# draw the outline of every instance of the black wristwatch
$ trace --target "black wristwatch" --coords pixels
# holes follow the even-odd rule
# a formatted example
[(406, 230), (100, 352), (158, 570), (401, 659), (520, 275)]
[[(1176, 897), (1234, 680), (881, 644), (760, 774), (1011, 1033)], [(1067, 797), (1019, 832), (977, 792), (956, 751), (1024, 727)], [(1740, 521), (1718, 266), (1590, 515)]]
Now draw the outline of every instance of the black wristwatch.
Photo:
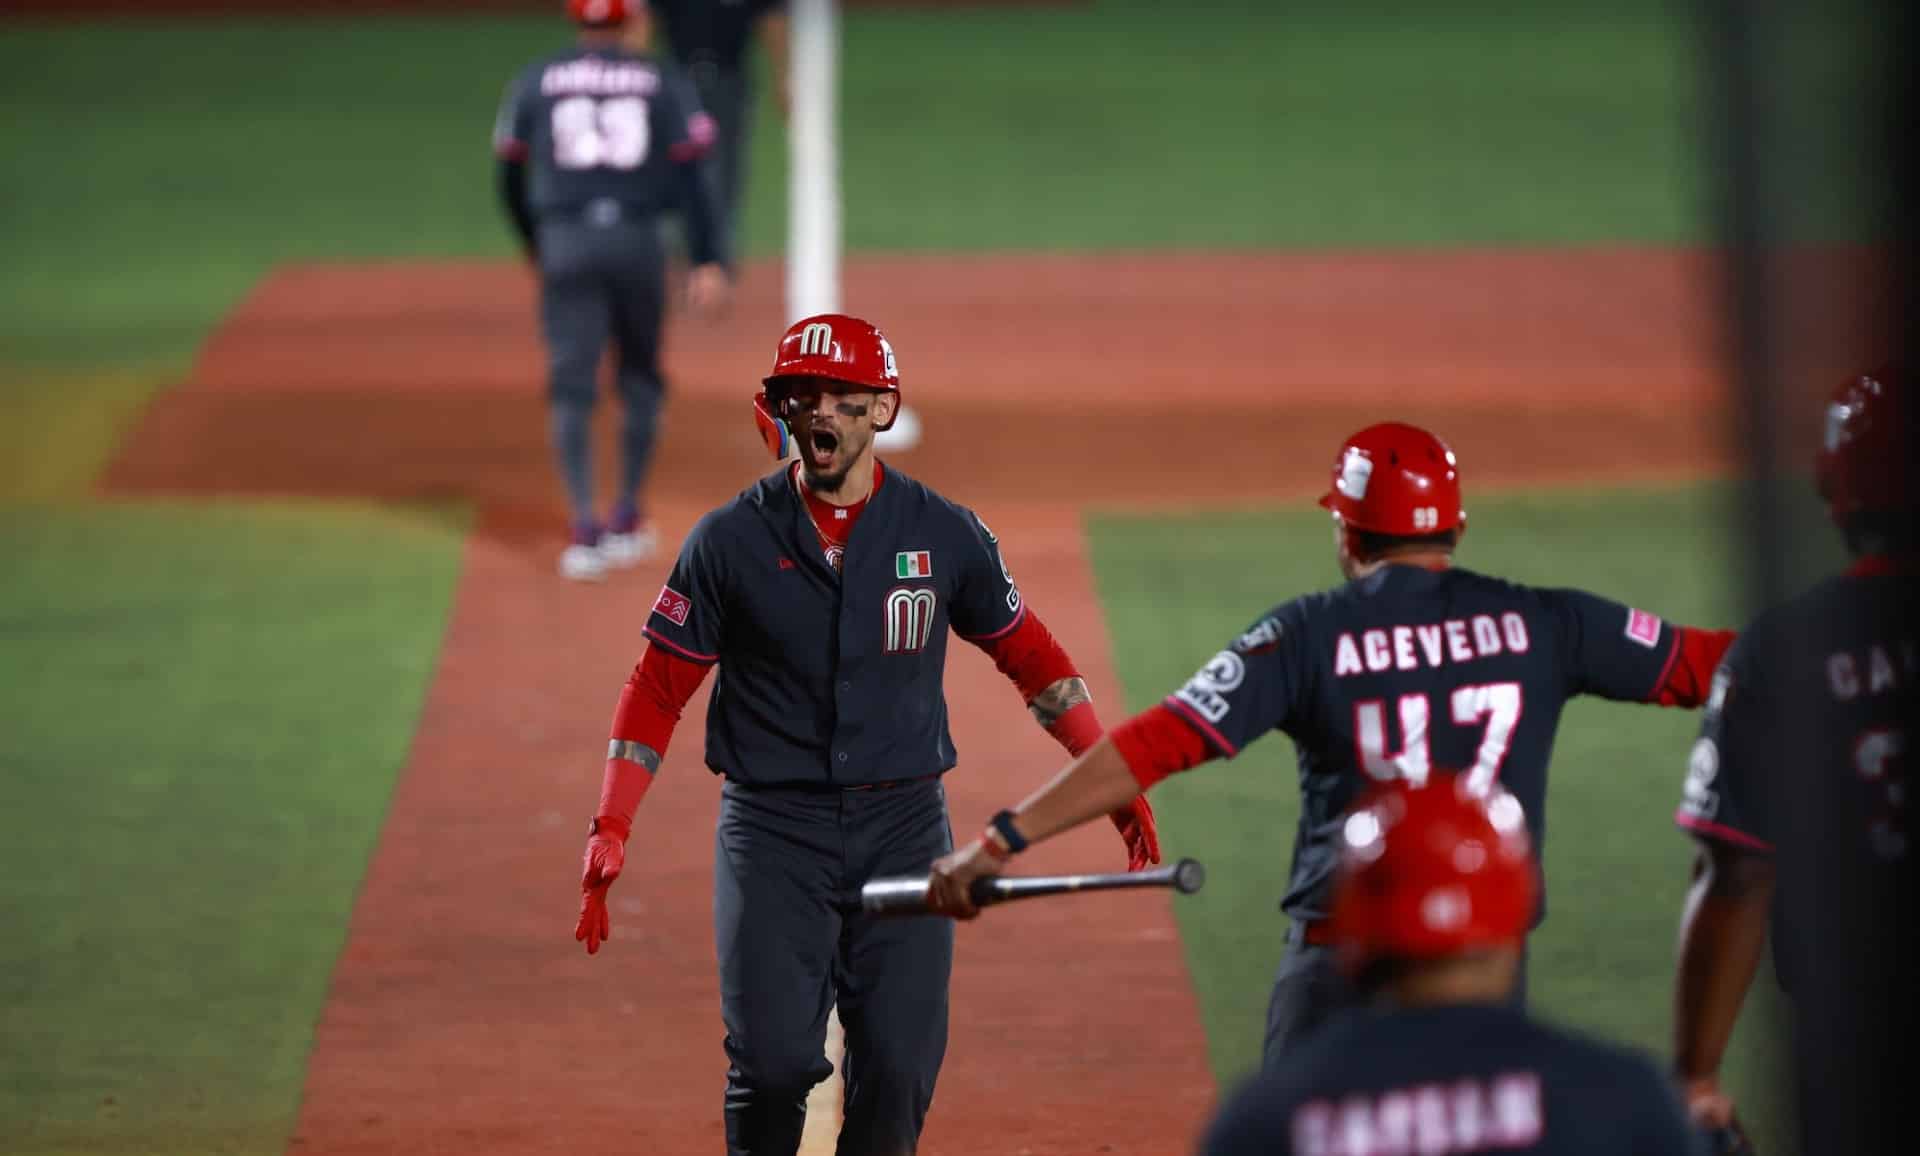
[(1013, 822), (1014, 817), (1012, 811), (1003, 809), (995, 814), (988, 824), (1005, 842), (1010, 852), (1017, 853), (1024, 851), (1029, 846), (1028, 842), (1016, 829)]

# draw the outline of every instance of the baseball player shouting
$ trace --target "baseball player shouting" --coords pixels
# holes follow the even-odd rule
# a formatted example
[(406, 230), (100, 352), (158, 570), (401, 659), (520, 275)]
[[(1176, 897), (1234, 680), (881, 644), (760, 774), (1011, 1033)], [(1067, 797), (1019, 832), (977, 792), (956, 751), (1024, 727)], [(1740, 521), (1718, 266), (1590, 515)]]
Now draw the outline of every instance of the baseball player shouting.
[(1875, 1110), (1845, 1111), (1847, 1103), (1886, 1110), (1902, 1092), (1877, 1060), (1906, 1051), (1914, 1011), (1911, 891), (1898, 891), (1910, 861), (1905, 799), (1910, 727), (1919, 713), (1920, 541), (1914, 472), (1920, 455), (1910, 378), (1885, 369), (1842, 382), (1830, 397), (1815, 479), (1854, 560), (1851, 568), (1758, 617), (1727, 655), (1715, 679), (1676, 818), (1699, 845), (1693, 884), (1683, 916), (1675, 987), (1674, 1058), (1692, 1116), (1703, 1125), (1737, 1134), (1732, 1102), (1719, 1085), (1719, 1066), (1772, 925), (1776, 975), (1799, 1008), (1794, 1049), (1804, 1075), (1824, 1086), (1800, 1112), (1804, 1150), (1858, 1153), (1912, 1150), (1908, 1124), (1876, 1133)]
[[(593, 953), (608, 936), (607, 890), (620, 873), (633, 820), (683, 708), (710, 666), (720, 668), (708, 711), (705, 763), (725, 779), (716, 844), (715, 926), (729, 1067), (723, 1114), (730, 1153), (793, 1154), (801, 1138), (807, 1091), (832, 1071), (823, 1055), (829, 1009), (837, 1003), (847, 1042), (842, 1156), (913, 1152), (944, 1054), (954, 930), (947, 919), (875, 920), (844, 903), (871, 876), (920, 871), (952, 846), (941, 776), (957, 763), (942, 690), (947, 628), (989, 653), (1051, 736), (1076, 755), (1101, 736), (1085, 681), (1016, 588), (994, 535), (977, 516), (875, 458), (872, 440), (896, 415), (901, 386), (891, 345), (871, 323), (830, 313), (796, 322), (783, 337), (754, 413), (776, 459), (797, 442), (799, 456), (701, 519), (689, 536), (643, 630), (650, 643), (621, 695), (612, 726), (601, 799), (588, 839), (576, 936)], [(1134, 870), (1159, 860), (1153, 814), (1137, 791), (1110, 808)]]
[(1465, 527), (1455, 455), (1438, 437), (1412, 426), (1389, 423), (1363, 429), (1344, 444), (1334, 462), (1331, 489), (1320, 501), (1334, 516), (1336, 556), (1346, 584), (1286, 602), (1263, 614), (1162, 703), (1129, 720), (1018, 808), (996, 814), (986, 834), (935, 866), (931, 900), (959, 917), (976, 914), (965, 889), (974, 877), (998, 873), (1015, 852), (1116, 806), (1169, 774), (1236, 753), (1272, 729), (1287, 732), (1297, 747), (1303, 801), (1283, 909), (1293, 922), (1270, 1004), (1264, 1051), (1268, 1063), (1354, 996), (1328, 954), (1327, 891), (1342, 813), (1366, 784), (1403, 778), (1422, 782), (1433, 766), (1461, 766), (1478, 789), (1500, 784), (1517, 796), (1540, 843), (1548, 761), (1561, 710), (1574, 695), (1692, 707), (1704, 701), (1709, 674), (1733, 635), (1679, 628), (1651, 614), (1576, 590), (1531, 588), (1452, 566), (1452, 555)]
[(1420, 784), (1405, 779), (1380, 785), (1339, 823), (1328, 934), (1344, 971), (1375, 1005), (1338, 1016), (1312, 1039), (1242, 1087), (1222, 1108), (1201, 1147), (1202, 1156), (1330, 1156), (1369, 1153), (1535, 1152), (1552, 1156), (1680, 1156), (1693, 1151), (1693, 1137), (1665, 1075), (1643, 1056), (1536, 1023), (1509, 1002), (1521, 968), (1524, 937), (1537, 901), (1537, 872), (1520, 806), (1512, 795), (1436, 771)]
[[(701, 310), (719, 306), (728, 294), (724, 244), (711, 186), (701, 172), (713, 130), (688, 81), (637, 47), (645, 41), (648, 14), (643, 0), (569, 0), (568, 10), (582, 30), (574, 50), (529, 64), (508, 87), (494, 132), (502, 201), (541, 279), (541, 317), (549, 360), (549, 430), (570, 506), (571, 538), (558, 563), (562, 576), (577, 580), (602, 580), (610, 566), (632, 566), (654, 553), (655, 536), (642, 515), (640, 493), (651, 459), (664, 387), (659, 364), (666, 272), (659, 223), (669, 213), (684, 215), (694, 268), (687, 283), (690, 303)], [(615, 377), (624, 408), (618, 487), (606, 522), (596, 516), (589, 424), (598, 391), (597, 369), (610, 341), (618, 352)]]

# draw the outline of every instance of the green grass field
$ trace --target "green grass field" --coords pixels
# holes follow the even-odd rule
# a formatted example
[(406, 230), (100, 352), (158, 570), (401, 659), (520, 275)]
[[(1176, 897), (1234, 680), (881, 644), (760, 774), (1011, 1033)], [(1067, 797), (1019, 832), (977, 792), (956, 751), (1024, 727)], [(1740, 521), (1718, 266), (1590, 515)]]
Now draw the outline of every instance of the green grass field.
[[(1520, 244), (1692, 240), (1702, 228), (1685, 32), (1665, 5), (1642, 0), (1572, 21), (1517, 5), (1217, 6), (1218, 16), (1169, 21), (1162, 5), (1132, 0), (1090, 6), (949, 13), (863, 10), (848, 14), (843, 90), (847, 242), (852, 249), (1107, 248), (1191, 246)], [(566, 40), (562, 21), (468, 16), (455, 21), (306, 19), (291, 27), (268, 19), (22, 24), (0, 42), (15, 144), (0, 161), (10, 259), (0, 271), (0, 363), (180, 364), (212, 322), (275, 261), (510, 254), (513, 242), (494, 201), (488, 136), (499, 91), (519, 63)], [(762, 100), (744, 240), (749, 253), (775, 252), (784, 233), (784, 154), (777, 112)]]
[[(0, 1146), (9, 1151), (145, 1150), (164, 1134), (186, 1151), (278, 1151), (295, 1105), (311, 1025), (438, 647), (463, 531), (460, 515), (309, 505), (79, 502), (150, 394), (182, 375), (209, 329), (271, 266), (291, 261), (508, 256), (513, 243), (493, 199), (488, 136), (497, 96), (515, 66), (567, 38), (558, 19), (464, 16), (454, 19), (8, 22), (0, 45), (11, 136), (0, 170), (0, 768), (0, 882), (10, 934), (1, 951)], [(853, 250), (1681, 244), (1702, 240), (1706, 199), (1692, 29), (1660, 0), (1572, 8), (1508, 2), (1253, 5), (1203, 0), (1174, 17), (1155, 0), (1107, 0), (1082, 6), (848, 12), (842, 93), (847, 242)], [(1690, 719), (1626, 707), (1581, 706), (1569, 714), (1553, 791), (1555, 914), (1535, 945), (1541, 1005), (1630, 1040), (1662, 1045), (1664, 980), (1686, 848), (1667, 822)], [(1138, 704), (1174, 685), (1261, 605), (1331, 579), (1323, 521), (1292, 514), (1095, 520), (1095, 561), (1129, 693)], [(1283, 926), (1272, 908), (1291, 835), (1292, 777), (1285, 740), (1269, 739), (1237, 762), (1163, 788), (1169, 839), (1207, 842), (1215, 882), (1181, 914), (1218, 1073), (1229, 1078), (1248, 1064)], [(1714, 491), (1479, 503), (1465, 562), (1539, 581), (1577, 581), (1698, 621), (1731, 622)], [(1848, 160), (1861, 135), (1826, 123), (1831, 101), (1806, 100), (1810, 190), (1794, 204), (1810, 232), (1849, 233)], [(743, 236), (746, 253), (773, 254), (784, 232), (784, 141), (770, 100), (761, 101)], [(1797, 40), (1794, 63), (1816, 96), (1848, 85), (1844, 34)]]
[(0, 508), (0, 811), (0, 904), (8, 930), (0, 954), (0, 1149), (9, 1152), (119, 1151), (266, 1152), (282, 1148), (298, 1099), (312, 1030), (392, 783), (408, 749), (450, 604), (466, 519), (456, 514), (336, 506), (171, 503)]

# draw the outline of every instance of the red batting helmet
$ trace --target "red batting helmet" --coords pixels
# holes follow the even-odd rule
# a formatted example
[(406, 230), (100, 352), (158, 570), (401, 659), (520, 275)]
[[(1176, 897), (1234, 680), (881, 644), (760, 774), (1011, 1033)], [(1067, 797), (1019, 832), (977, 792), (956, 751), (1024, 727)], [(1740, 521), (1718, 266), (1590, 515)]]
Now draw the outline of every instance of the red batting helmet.
[[(771, 372), (763, 380), (764, 391), (755, 397), (756, 420), (769, 447), (777, 458), (786, 456), (785, 425), (787, 396), (795, 385), (809, 381), (818, 386), (830, 382), (841, 388), (898, 394), (901, 387), (893, 349), (883, 334), (873, 324), (847, 314), (827, 313), (804, 318), (790, 326), (779, 343)], [(891, 420), (874, 428), (884, 431), (892, 426)]]
[(1465, 528), (1455, 454), (1439, 437), (1415, 426), (1390, 422), (1370, 426), (1351, 436), (1344, 444), (1332, 468), (1332, 487), (1319, 501), (1346, 527), (1390, 535), (1415, 536)]
[(625, 23), (630, 17), (634, 8), (644, 0), (572, 0), (568, 0), (567, 7), (569, 16), (577, 23), (590, 27), (610, 27)]
[(1826, 407), (1822, 445), (1816, 454), (1815, 471), (1818, 492), (1828, 503), (1831, 516), (1839, 524), (1856, 514), (1907, 510), (1915, 506), (1913, 475), (1916, 440), (1908, 374), (1892, 367), (1885, 367), (1847, 379), (1836, 386)]
[(1377, 957), (1433, 958), (1521, 939), (1533, 917), (1538, 894), (1537, 872), (1521, 807), (1514, 797), (1495, 786), (1489, 793), (1471, 790), (1464, 776), (1436, 770), (1419, 786), (1400, 779), (1377, 788), (1349, 811), (1344, 823), (1332, 901), (1331, 930), (1347, 962), (1356, 965)]

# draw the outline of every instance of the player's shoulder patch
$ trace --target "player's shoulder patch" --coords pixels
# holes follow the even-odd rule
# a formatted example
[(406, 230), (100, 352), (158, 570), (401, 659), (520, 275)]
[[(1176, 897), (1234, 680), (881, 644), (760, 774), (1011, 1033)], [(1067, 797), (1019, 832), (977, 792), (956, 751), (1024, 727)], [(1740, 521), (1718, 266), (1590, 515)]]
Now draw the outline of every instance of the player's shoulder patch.
[(1632, 642), (1651, 649), (1658, 644), (1663, 628), (1663, 621), (1657, 616), (1637, 608), (1629, 608), (1624, 631), (1625, 636)]
[(664, 585), (653, 607), (653, 613), (659, 614), (678, 626), (685, 626), (691, 613), (692, 601), (687, 595), (675, 590), (669, 585)]
[(1231, 645), (1231, 649), (1246, 657), (1251, 657), (1270, 652), (1279, 646), (1285, 636), (1285, 626), (1277, 613), (1269, 615), (1238, 636)]

